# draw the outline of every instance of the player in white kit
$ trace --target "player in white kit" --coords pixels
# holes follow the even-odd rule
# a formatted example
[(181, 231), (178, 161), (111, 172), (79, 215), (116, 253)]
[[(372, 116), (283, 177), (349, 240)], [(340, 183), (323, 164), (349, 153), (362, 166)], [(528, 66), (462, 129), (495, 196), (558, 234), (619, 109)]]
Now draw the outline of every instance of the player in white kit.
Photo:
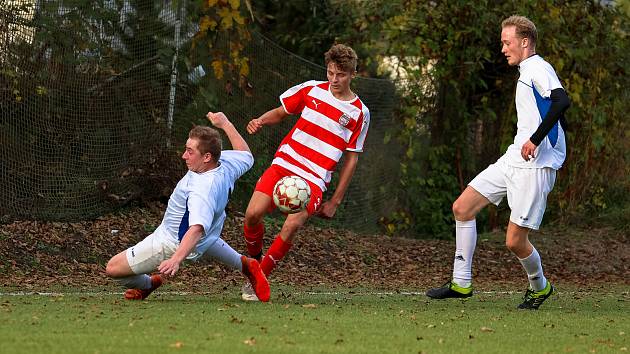
[(544, 276), (540, 255), (528, 239), (530, 229), (538, 230), (546, 207), (547, 196), (554, 186), (557, 171), (563, 164), (566, 154), (566, 146), (564, 130), (566, 126), (563, 115), (570, 103), (553, 68), (536, 53), (537, 32), (534, 24), (527, 18), (520, 16), (511, 16), (503, 21), (501, 34), (502, 52), (506, 57), (509, 65), (518, 66), (520, 73), (516, 89), (517, 131), (514, 142), (503, 156), (472, 180), (453, 205), (453, 211), (456, 222), (456, 247), (452, 279), (441, 287), (428, 290), (426, 295), (435, 299), (471, 297), (473, 292), (472, 281), (472, 260), (477, 238), (475, 218), (478, 212), (490, 203), (498, 205), (506, 195), (511, 212), (506, 235), (506, 245), (519, 259), (528, 276), (529, 286), (525, 293), (523, 301), (517, 308), (524, 309), (537, 309), (556, 290)]
[[(186, 260), (194, 261), (205, 255), (212, 257), (241, 272), (248, 278), (261, 301), (268, 301), (270, 293), (267, 280), (257, 260), (239, 254), (220, 238), (226, 214), (225, 209), (236, 180), (253, 166), (254, 159), (246, 142), (223, 113), (215, 113), (209, 112), (207, 117), (215, 127), (224, 131), (234, 150), (222, 150), (221, 136), (217, 130), (203, 126), (196, 126), (191, 130), (182, 156), (189, 170), (179, 182), (170, 197), (162, 222), (154, 232), (136, 245), (114, 256), (107, 264), (106, 274), (115, 279), (128, 289), (125, 293), (125, 299), (142, 300), (163, 283), (163, 276), (175, 276), (182, 262)], [(161, 274), (147, 275), (156, 271)]]

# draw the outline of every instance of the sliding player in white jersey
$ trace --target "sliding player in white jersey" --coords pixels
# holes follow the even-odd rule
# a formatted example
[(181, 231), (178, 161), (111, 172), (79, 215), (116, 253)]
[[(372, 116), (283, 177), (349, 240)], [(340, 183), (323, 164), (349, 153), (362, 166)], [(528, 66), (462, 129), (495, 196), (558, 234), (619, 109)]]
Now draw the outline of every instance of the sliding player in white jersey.
[[(244, 226), (244, 234), (249, 255), (261, 261), (261, 269), (268, 276), (276, 265), (287, 253), (298, 230), (313, 215), (332, 219), (343, 198), (356, 168), (359, 154), (362, 150), (369, 126), (369, 110), (350, 88), (351, 81), (356, 74), (357, 56), (353, 49), (345, 45), (337, 44), (324, 54), (328, 81), (309, 81), (291, 88), (280, 96), (281, 105), (250, 121), (247, 127), (248, 133), (255, 134), (264, 127), (277, 124), (290, 115), (300, 115), (293, 128), (282, 141), (270, 166), (259, 179), (246, 211)], [(311, 199), (305, 211), (288, 215), (279, 234), (275, 238), (264, 257), (262, 256), (264, 228), (262, 220), (265, 214), (273, 210), (272, 193), (274, 185), (278, 180), (287, 175), (298, 175), (308, 182), (311, 189)], [(341, 169), (339, 181), (330, 200), (322, 203), (322, 194), (326, 189), (337, 164), (345, 153), (344, 163)], [(243, 289), (243, 300), (259, 300), (247, 284)]]
[(477, 238), (475, 218), (477, 213), (489, 203), (499, 204), (506, 195), (511, 212), (506, 237), (506, 245), (519, 259), (528, 276), (529, 285), (519, 309), (537, 309), (556, 290), (544, 276), (540, 255), (530, 242), (528, 236), (530, 229), (539, 229), (546, 206), (547, 196), (554, 186), (557, 171), (563, 164), (566, 154), (564, 113), (569, 106), (569, 100), (553, 68), (535, 52), (537, 32), (534, 24), (527, 18), (520, 16), (512, 16), (503, 21), (501, 34), (502, 50), (510, 66), (518, 65), (520, 73), (516, 89), (517, 131), (514, 142), (500, 159), (474, 178), (452, 206), (456, 222), (456, 248), (452, 279), (443, 286), (427, 291), (427, 296), (437, 299), (470, 297), (472, 293), (472, 260)]
[[(246, 142), (223, 113), (210, 113), (206, 116), (215, 127), (225, 132), (234, 150), (222, 151), (221, 136), (217, 130), (204, 126), (196, 126), (190, 131), (183, 156), (189, 171), (178, 183), (170, 197), (162, 222), (154, 232), (136, 245), (114, 256), (107, 264), (106, 274), (117, 280), (128, 289), (125, 293), (125, 298), (131, 300), (142, 300), (163, 283), (163, 276), (174, 276), (184, 260), (194, 261), (205, 255), (212, 257), (241, 272), (246, 276), (262, 301), (269, 300), (269, 285), (257, 260), (239, 254), (220, 238), (226, 216), (225, 209), (236, 180), (251, 168), (254, 160)], [(147, 275), (157, 271), (161, 274)]]

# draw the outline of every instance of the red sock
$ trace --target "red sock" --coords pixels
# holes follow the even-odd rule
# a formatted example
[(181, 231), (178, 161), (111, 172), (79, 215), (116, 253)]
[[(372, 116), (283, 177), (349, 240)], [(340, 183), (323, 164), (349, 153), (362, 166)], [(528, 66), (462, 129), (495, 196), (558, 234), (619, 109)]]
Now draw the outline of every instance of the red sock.
[(268, 250), (261, 263), (261, 268), (264, 274), (267, 276), (270, 274), (280, 260), (283, 259), (291, 247), (293, 243), (286, 242), (278, 235)]
[(248, 254), (252, 257), (260, 259), (262, 253), (263, 243), (264, 229), (264, 225), (265, 224), (261, 223), (249, 228), (247, 225), (244, 225), (244, 237), (245, 237)]

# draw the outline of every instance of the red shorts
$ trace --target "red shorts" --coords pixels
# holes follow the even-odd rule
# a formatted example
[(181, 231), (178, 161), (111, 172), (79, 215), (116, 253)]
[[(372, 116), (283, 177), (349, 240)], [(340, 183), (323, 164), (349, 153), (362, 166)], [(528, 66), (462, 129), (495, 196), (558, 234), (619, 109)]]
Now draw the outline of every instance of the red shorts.
[[(263, 193), (271, 197), (272, 197), (273, 190), (275, 185), (281, 178), (286, 176), (297, 175), (283, 167), (276, 165), (271, 165), (263, 174), (259, 179), (256, 185), (255, 190)], [(313, 215), (318, 211), (322, 201), (322, 192), (319, 186), (304, 178), (310, 187), (311, 191), (311, 196), (307, 208), (308, 215)], [(271, 211), (276, 207), (272, 201), (270, 208)]]

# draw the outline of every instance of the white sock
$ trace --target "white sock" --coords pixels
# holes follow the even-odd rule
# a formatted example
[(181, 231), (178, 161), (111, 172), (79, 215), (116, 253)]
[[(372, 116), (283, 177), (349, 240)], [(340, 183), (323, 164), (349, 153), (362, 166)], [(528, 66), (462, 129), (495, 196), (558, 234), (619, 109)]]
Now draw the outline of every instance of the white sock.
[(146, 274), (140, 274), (138, 275), (134, 275), (122, 278), (115, 279), (123, 286), (128, 289), (148, 289), (152, 287), (151, 281), (151, 277)]
[(241, 254), (235, 251), (230, 245), (226, 243), (223, 239), (219, 238), (206, 252), (206, 254), (214, 258), (220, 262), (234, 269), (242, 272)]
[(466, 221), (456, 221), (456, 249), (453, 268), (453, 277), (452, 281), (459, 286), (464, 287), (469, 287), (472, 283), (472, 261), (477, 239), (476, 224), (476, 219)]
[(546, 285), (547, 281), (544, 275), (540, 256), (537, 250), (533, 247), (532, 253), (527, 257), (522, 259), (518, 258), (526, 271), (528, 276), (531, 289), (535, 291), (539, 291), (544, 289)]

